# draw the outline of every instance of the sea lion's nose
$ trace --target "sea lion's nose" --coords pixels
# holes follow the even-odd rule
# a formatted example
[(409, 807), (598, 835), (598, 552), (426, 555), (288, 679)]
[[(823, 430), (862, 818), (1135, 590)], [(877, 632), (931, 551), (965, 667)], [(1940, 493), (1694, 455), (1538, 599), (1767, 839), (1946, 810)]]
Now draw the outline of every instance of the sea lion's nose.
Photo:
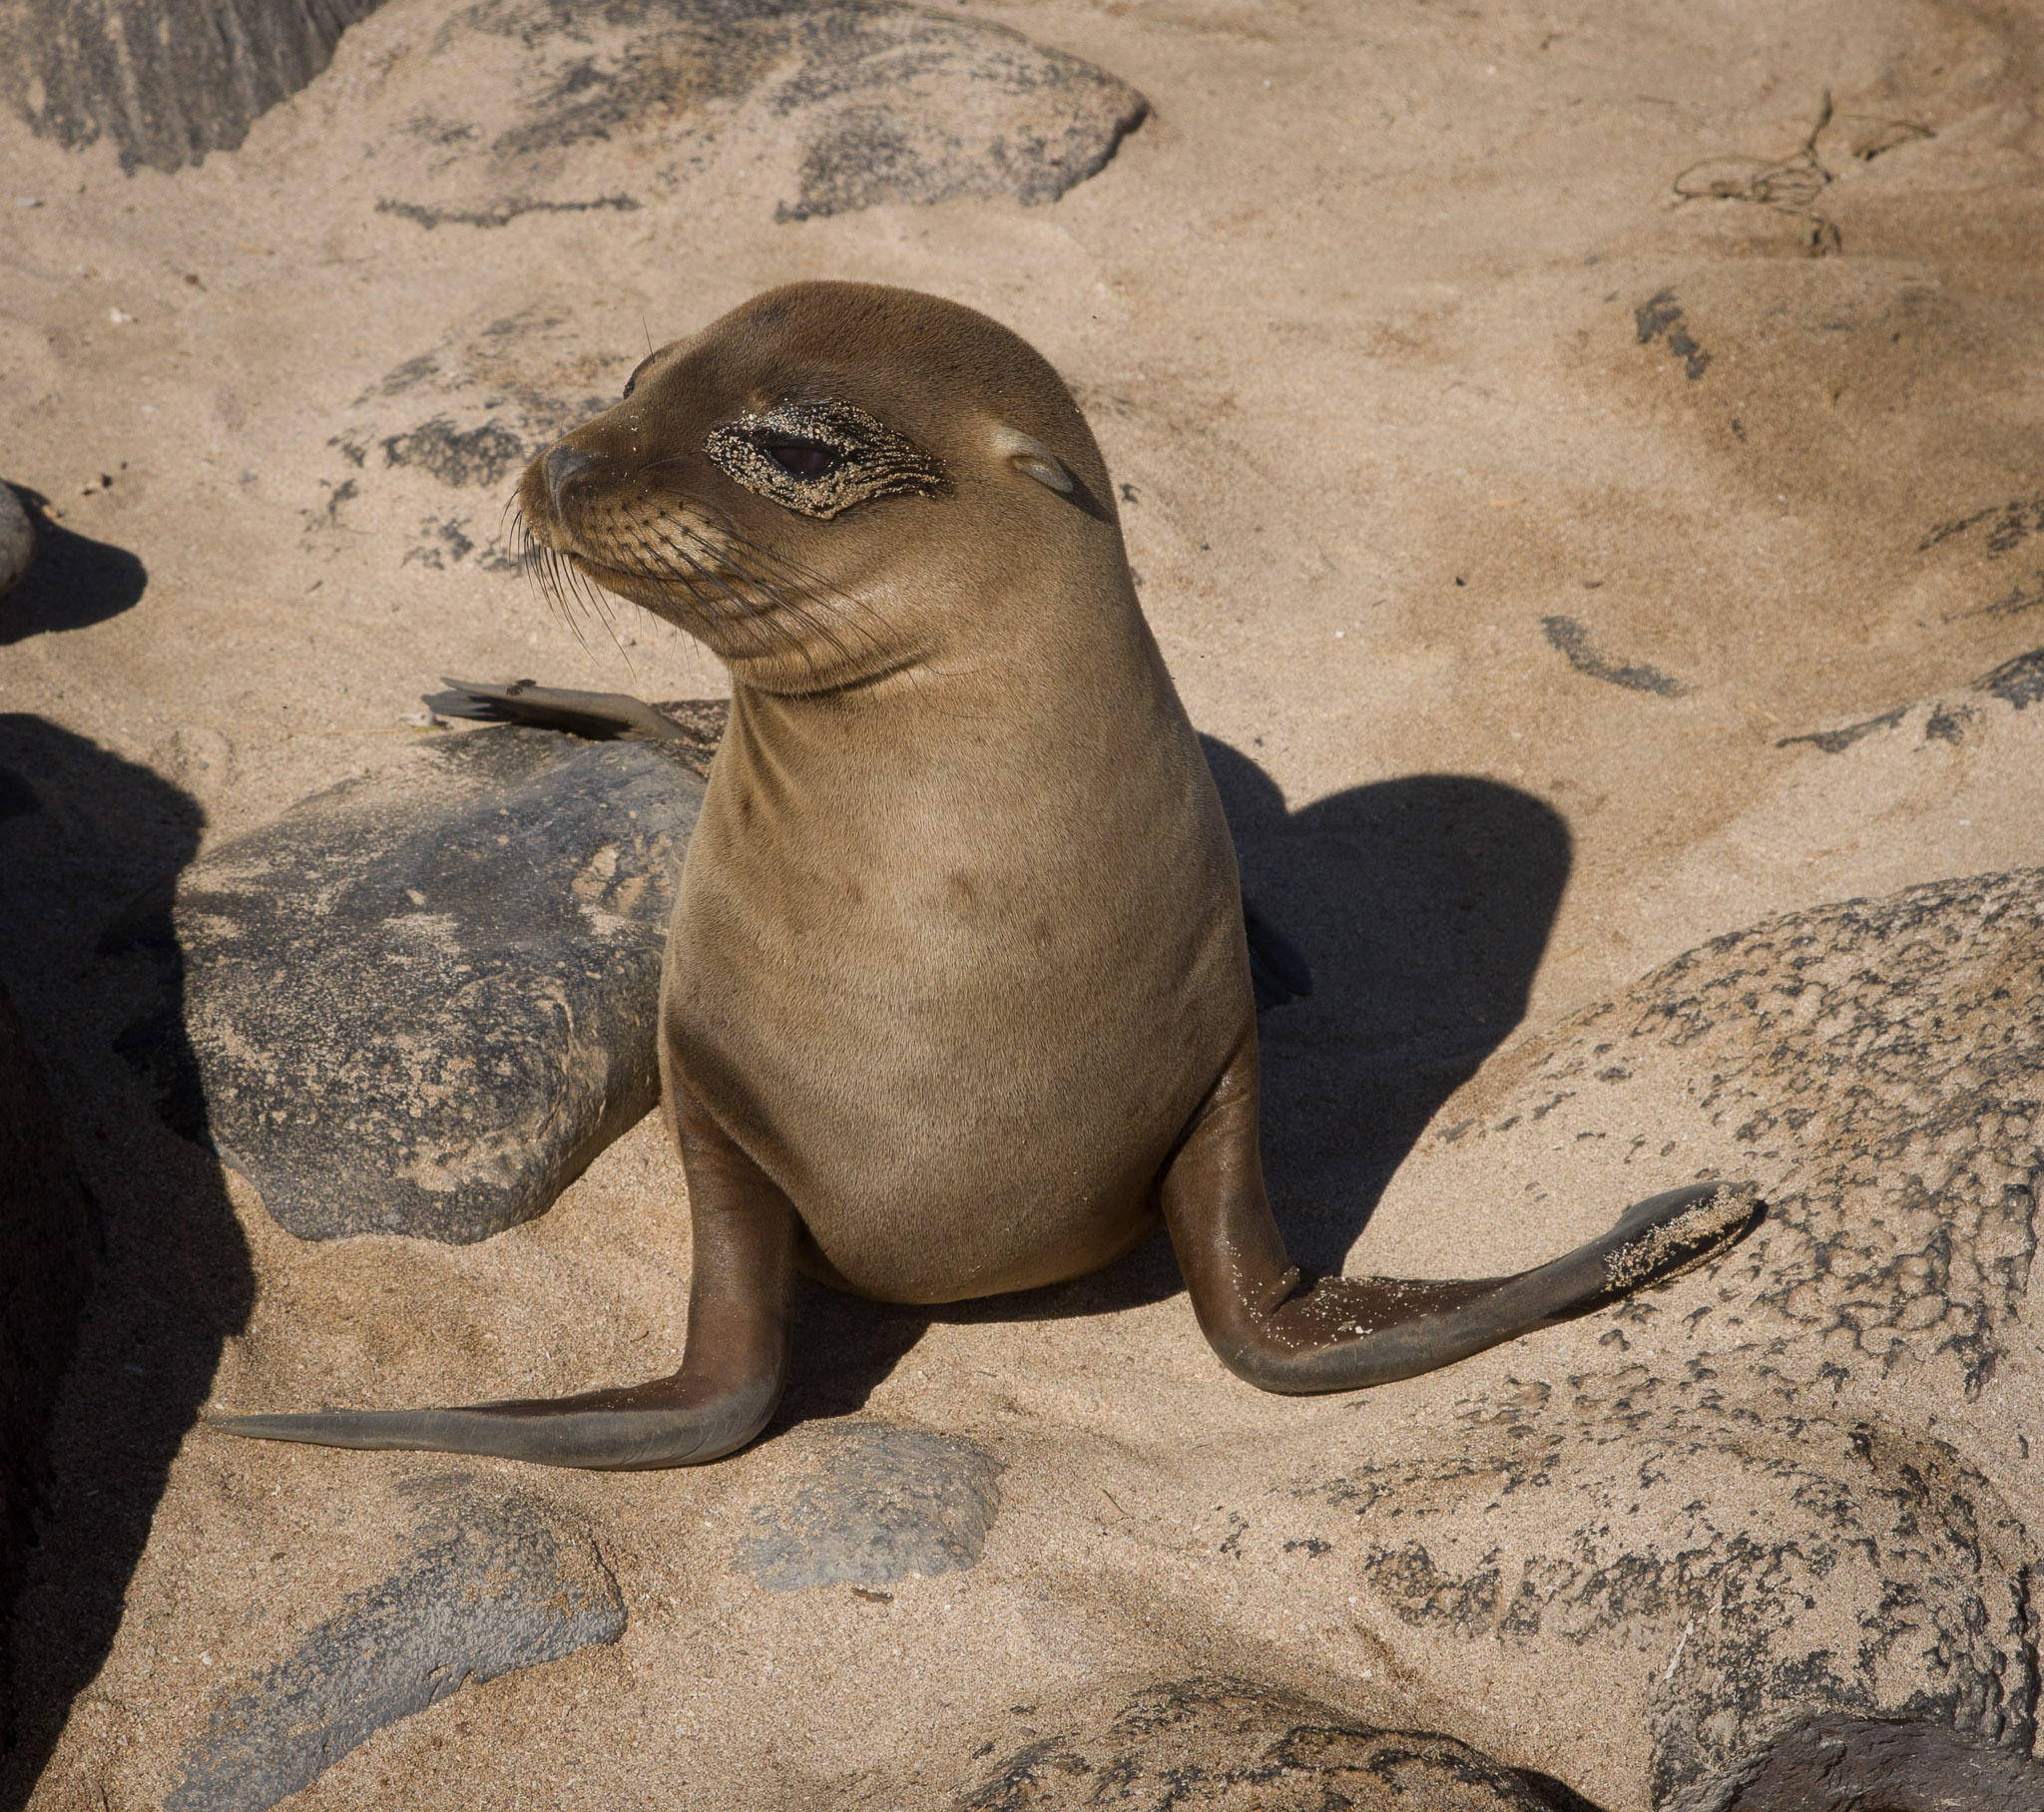
[(569, 490), (576, 479), (598, 463), (595, 455), (564, 442), (551, 449), (546, 458), (545, 467), (550, 496), (557, 512), (564, 504)]

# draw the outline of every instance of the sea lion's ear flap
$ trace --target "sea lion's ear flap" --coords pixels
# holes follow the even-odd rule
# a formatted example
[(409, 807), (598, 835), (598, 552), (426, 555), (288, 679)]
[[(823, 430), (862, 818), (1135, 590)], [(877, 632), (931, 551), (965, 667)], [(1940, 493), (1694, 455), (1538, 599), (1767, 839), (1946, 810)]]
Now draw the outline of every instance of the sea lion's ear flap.
[(1003, 425), (995, 429), (992, 438), (994, 447), (1020, 473), (1063, 495), (1070, 495), (1076, 486), (1073, 476), (1056, 456), (1039, 441), (1015, 428)]

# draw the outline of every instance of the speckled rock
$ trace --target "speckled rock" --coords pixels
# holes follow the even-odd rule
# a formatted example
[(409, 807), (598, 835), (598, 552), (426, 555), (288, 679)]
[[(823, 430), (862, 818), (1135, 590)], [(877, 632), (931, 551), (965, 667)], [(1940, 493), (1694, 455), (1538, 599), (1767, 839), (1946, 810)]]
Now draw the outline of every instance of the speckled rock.
[(1786, 1416), (1761, 1423), (1750, 1410), (1636, 1367), (1582, 1375), (1511, 1415), (1491, 1392), (1467, 1401), (1446, 1451), (1356, 1467), (1309, 1490), (1351, 1520), (1345, 1536), (1328, 1533), (1372, 1598), (1428, 1646), (1480, 1657), (1491, 1681), (1521, 1680), (1536, 1699), (1543, 1729), (1578, 1727), (1620, 1687), (1652, 1736), (1651, 1803), (1692, 1805), (1684, 1791), (1710, 1782), (1818, 1710), (1929, 1720), (2025, 1754), (2033, 1737), (2039, 1668), (2027, 1609), (2029, 1550), (2021, 1521), (1988, 1482), (1944, 1445), (1858, 1424)]
[(1355, 1812), (1550, 1812), (1556, 1801), (1535, 1791), (1535, 1781), (1454, 1738), (1430, 1733), (1380, 1729), (1354, 1722), (1323, 1705), (1278, 1690), (1230, 1679), (1198, 1679), (1161, 1685), (1134, 1696), (1109, 1720), (1077, 1731), (1038, 1739), (1007, 1755), (957, 1796), (961, 1812), (1057, 1812), (1110, 1805), (1173, 1807), (1178, 1812), (1317, 1812), (1337, 1806)]
[[(1584, 1165), (1676, 1181), (1731, 1173), (1756, 1177), (1771, 1207), (1766, 1226), (1716, 1267), (1717, 1286), (1689, 1336), (1720, 1370), (1720, 1390), (1759, 1388), (1784, 1409), (1852, 1414), (1924, 1430), (2002, 1381), (2036, 1383), (2037, 1349), (2017, 1334), (2036, 1245), (2036, 1192), (2044, 1172), (2044, 870), (1932, 883), (1893, 896), (1790, 913), (1704, 945), (1526, 1048), (1484, 1091), (1444, 1110), (1427, 1161), (1432, 1178), (1485, 1176), (1490, 1195), (1555, 1175), (1555, 1150)], [(1661, 1331), (1658, 1299), (1648, 1297), (1610, 1351)]]
[(786, 1504), (764, 1504), (753, 1513), (754, 1534), (740, 1544), (738, 1559), (762, 1586), (778, 1591), (839, 1582), (874, 1588), (918, 1573), (926, 1577), (974, 1567), (1000, 1508), (1000, 1463), (967, 1440), (867, 1423), (831, 1432), (820, 1440), (821, 1466)]
[[(628, 0), (574, 14), (539, 0), (493, 0), (455, 16), (415, 81), (432, 93), (440, 151), (427, 187), (386, 199), (385, 210), (427, 227), (493, 227), (525, 212), (596, 208), (634, 213), (655, 197), (618, 188), (599, 148), (644, 137), (664, 151), (680, 144), (700, 168), (731, 150), (770, 172), (778, 218), (797, 220), (889, 203), (927, 204), (971, 196), (1012, 196), (1026, 204), (1050, 202), (1102, 168), (1149, 111), (1144, 98), (1114, 76), (1002, 26), (884, 0), (853, 6), (806, 0)], [(636, 189), (673, 182), (640, 164), (629, 179)], [(455, 119), (474, 129), (463, 139), (448, 130)]]
[(415, 1558), (379, 1585), (351, 1595), (334, 1614), (308, 1630), (288, 1657), (224, 1689), (203, 1738), (186, 1754), (181, 1781), (164, 1802), (168, 1812), (262, 1812), (309, 1782), (386, 1725), (427, 1708), (473, 1682), (562, 1658), (591, 1643), (616, 1642), (628, 1621), (619, 1586), (590, 1539), (538, 1502), (517, 1496), (500, 1497), (457, 1474), (413, 1488), (425, 1513)]
[[(1575, 1015), (1448, 1104), (1416, 1162), (1434, 1199), (1592, 1200), (1696, 1177), (1754, 1175), (1771, 1207), (1753, 1236), (1692, 1276), (1470, 1365), (1451, 1437), (1387, 1437), (1365, 1463), (1283, 1488), (1294, 1505), (1320, 1507), (1310, 1535), (1344, 1557), (1394, 1641), (1435, 1674), (1463, 1660), (1532, 1707), (1541, 1731), (1591, 1730), (1594, 1718), (1649, 1732), (1648, 1797), (1671, 1812), (1726, 1812), (1730, 1782), (1816, 1716), (1919, 1724), (2006, 1757), (2032, 1754), (2040, 1692), (2031, 1440), (2044, 1356), (2024, 1328), (2036, 1217), (2044, 1065), (2044, 871), (1981, 876), (1782, 916), (1689, 952), (1613, 1001)], [(1379, 1213), (1403, 1209), (1395, 1184)]]
[[(308, 1239), (387, 1231), (468, 1244), (542, 1212), (601, 1148), (651, 1109), (658, 1097), (655, 1039), (660, 968), (681, 860), (703, 796), (698, 757), (683, 743), (587, 740), (508, 724), (439, 738), (395, 769), (315, 795), (270, 825), (215, 851), (180, 876), (170, 918), (185, 966), (181, 1023), (144, 1018), (123, 1037), (123, 1049), (157, 1072), (176, 1124), (209, 1137), (286, 1229)], [(146, 907), (109, 940), (148, 933)]]

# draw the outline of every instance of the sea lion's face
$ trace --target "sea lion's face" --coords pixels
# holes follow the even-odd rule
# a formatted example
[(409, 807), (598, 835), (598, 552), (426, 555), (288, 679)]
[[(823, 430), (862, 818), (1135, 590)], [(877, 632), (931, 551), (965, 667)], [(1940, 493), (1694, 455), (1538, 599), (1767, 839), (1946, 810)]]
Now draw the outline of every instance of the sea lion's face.
[(1079, 411), (1053, 370), (1017, 336), (965, 307), (909, 291), (846, 283), (804, 283), (769, 292), (642, 362), (617, 405), (564, 437), (525, 470), (517, 501), (544, 581), (553, 590), (591, 580), (697, 635), (747, 682), (782, 692), (826, 689), (938, 662), (969, 661), (984, 638), (1006, 630), (990, 605), (1038, 566), (1076, 558), (1120, 577), (1126, 566), (1099, 456)]

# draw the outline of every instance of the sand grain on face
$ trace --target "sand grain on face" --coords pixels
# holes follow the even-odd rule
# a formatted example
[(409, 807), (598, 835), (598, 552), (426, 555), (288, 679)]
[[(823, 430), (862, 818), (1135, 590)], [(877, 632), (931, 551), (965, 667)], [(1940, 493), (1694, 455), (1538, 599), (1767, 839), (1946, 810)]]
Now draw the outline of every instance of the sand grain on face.
[[(36, 1808), (163, 1805), (234, 1698), (415, 1557), (414, 1459), (229, 1444), (196, 1423), (202, 1405), (541, 1395), (654, 1375), (680, 1355), (690, 1262), (681, 1172), (654, 1122), (612, 1143), (547, 1214), (463, 1247), (385, 1235), (300, 1242), (155, 1109), (154, 1082), (113, 1049), (162, 975), (141, 949), (95, 954), (102, 928), (164, 878), (344, 780), (392, 785), (421, 754), (420, 697), (446, 673), (693, 699), (724, 689), (707, 656), (615, 602), (558, 610), (513, 571), (504, 495), (517, 465), (616, 395), (641, 357), (769, 284), (823, 274), (923, 286), (993, 312), (1046, 352), (1083, 400), (1111, 466), (1141, 598), (1221, 780), (1251, 896), (1313, 967), (1313, 994), (1265, 1018), (1266, 1162), (1292, 1249), (1315, 1266), (1473, 1276), (1540, 1261), (1678, 1183), (1754, 1176), (1770, 1213), (1730, 1256), (1652, 1293), (1450, 1369), (1348, 1400), (1271, 1400), (1220, 1372), (1159, 1248), (1040, 1298), (921, 1315), (804, 1291), (788, 1407), (760, 1446), (701, 1473), (546, 1480), (536, 1516), (598, 1544), (623, 1630), (378, 1725), (296, 1794), (305, 1807), (946, 1806), (1189, 1776), (1217, 1807), (1422, 1782), (1447, 1805), (1515, 1805), (1547, 1775), (1611, 1812), (1752, 1798), (1837, 1735), (1852, 1780), (1895, 1717), (1927, 1723), (1935, 1769), (2022, 1782), (2037, 1687), (2027, 1305), (2037, 1173), (2035, 877), (2044, 858), (2036, 94), (2044, 48), (2026, 14), (1901, 0), (1631, 15), (1373, 5), (1127, 7), (610, 9), (600, 21), (392, 0), (338, 34), (324, 70), (172, 173), (109, 130), (79, 148), (0, 118), (0, 473), (34, 517), (36, 563), (0, 607), (0, 971), (106, 1228), (15, 1624), (16, 1776)], [(831, 1498), (828, 1453), (876, 1425), (942, 1447)], [(768, 1590), (743, 1556), (765, 1533), (826, 1584)], [(477, 1490), (499, 1504), (543, 1488), (486, 1463)]]

